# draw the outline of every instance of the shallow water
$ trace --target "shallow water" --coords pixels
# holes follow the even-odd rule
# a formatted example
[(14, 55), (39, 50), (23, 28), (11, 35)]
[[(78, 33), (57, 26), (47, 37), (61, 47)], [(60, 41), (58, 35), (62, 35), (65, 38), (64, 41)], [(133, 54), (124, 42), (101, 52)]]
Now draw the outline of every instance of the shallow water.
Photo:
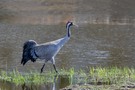
[[(97, 66), (101, 65), (102, 66), (125, 66), (134, 67), (134, 53), (135, 46), (134, 48), (135, 41), (134, 26), (130, 25), (100, 25), (80, 25), (80, 27), (79, 28), (73, 27), (72, 34), (71, 38), (68, 43), (64, 46), (56, 57), (56, 66), (59, 68), (68, 68), (73, 67), (76, 69), (86, 69), (91, 66)], [(50, 41), (61, 38), (62, 37), (66, 34), (65, 25), (36, 25), (17, 25), (5, 24), (1, 24), (0, 31), (1, 29), (0, 42), (0, 53), (1, 63), (0, 68), (2, 69), (13, 70), (11, 69), (17, 68), (21, 71), (34, 70), (38, 70), (41, 68), (42, 62), (41, 63), (39, 59), (36, 63), (28, 62), (24, 67), (20, 64), (22, 52), (22, 47), (24, 42), (30, 39), (37, 41), (37, 43), (46, 43), (44, 42)], [(52, 64), (46, 66), (49, 67), (45, 69), (49, 68), (53, 69), (51, 65)]]

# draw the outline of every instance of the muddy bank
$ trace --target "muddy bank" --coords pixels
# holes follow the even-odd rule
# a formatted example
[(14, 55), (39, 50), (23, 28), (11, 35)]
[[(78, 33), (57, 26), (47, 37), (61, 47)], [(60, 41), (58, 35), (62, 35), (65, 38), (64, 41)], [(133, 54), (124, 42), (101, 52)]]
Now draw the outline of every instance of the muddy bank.
[(122, 86), (108, 85), (94, 85), (88, 84), (85, 84), (81, 85), (72, 85), (65, 88), (59, 90), (96, 90), (94, 89), (99, 90), (107, 90), (105, 89), (110, 90), (134, 90), (135, 89), (135, 85), (133, 84)]

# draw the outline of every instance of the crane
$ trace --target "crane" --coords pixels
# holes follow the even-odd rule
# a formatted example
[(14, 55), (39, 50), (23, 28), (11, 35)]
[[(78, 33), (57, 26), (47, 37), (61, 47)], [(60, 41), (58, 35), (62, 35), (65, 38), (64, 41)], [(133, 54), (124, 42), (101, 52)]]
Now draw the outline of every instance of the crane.
[(41, 69), (41, 73), (42, 73), (46, 63), (49, 61), (53, 64), (54, 69), (57, 74), (58, 72), (55, 65), (55, 57), (58, 53), (60, 50), (70, 38), (71, 34), (70, 27), (74, 25), (73, 22), (69, 21), (68, 21), (66, 25), (66, 29), (67, 31), (65, 36), (59, 39), (45, 43), (39, 44), (37, 44), (37, 42), (33, 40), (29, 40), (24, 43), (23, 50), (22, 58), (21, 63), (21, 64), (25, 65), (30, 59), (32, 62), (35, 62), (37, 59), (44, 60), (44, 63)]

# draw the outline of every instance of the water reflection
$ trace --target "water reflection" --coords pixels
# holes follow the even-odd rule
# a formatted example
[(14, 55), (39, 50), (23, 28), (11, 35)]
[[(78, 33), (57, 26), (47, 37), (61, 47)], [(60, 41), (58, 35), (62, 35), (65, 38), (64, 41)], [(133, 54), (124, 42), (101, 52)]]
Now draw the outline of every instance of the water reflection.
[(69, 76), (56, 76), (58, 75), (54, 76), (54, 82), (52, 83), (46, 83), (41, 85), (29, 84), (25, 84), (25, 83), (21, 85), (17, 85), (17, 86), (14, 84), (9, 82), (1, 81), (0, 82), (0, 89), (3, 90), (60, 90), (60, 89), (65, 87), (71, 84)]
[(38, 85), (40, 86), (36, 85), (30, 85), (24, 84), (20, 87), (22, 87), (22, 90), (40, 90), (38, 89), (43, 90), (58, 90), (67, 86), (71, 84), (71, 82), (69, 76), (64, 76), (58, 75), (60, 76), (55, 75), (57, 76), (54, 76), (54, 82), (52, 83), (47, 83), (43, 85)]
[(31, 84), (31, 85), (23, 83), (25, 84), (21, 85), (20, 89), (22, 86), (22, 89), (20, 90), (40, 90), (38, 89), (43, 90), (60, 90), (56, 88), (56, 80), (57, 76), (54, 77), (54, 82), (52, 83), (47, 83), (43, 85), (37, 85)]

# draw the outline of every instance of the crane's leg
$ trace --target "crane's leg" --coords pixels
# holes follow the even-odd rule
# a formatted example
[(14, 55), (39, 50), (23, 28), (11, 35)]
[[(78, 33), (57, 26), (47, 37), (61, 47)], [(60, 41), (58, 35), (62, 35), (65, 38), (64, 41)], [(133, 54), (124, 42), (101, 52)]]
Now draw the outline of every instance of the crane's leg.
[(54, 69), (57, 74), (58, 72), (56, 68), (55, 64), (53, 64)]
[(54, 56), (51, 61), (52, 61), (53, 66), (56, 73), (58, 73), (58, 72), (55, 65), (55, 61)]
[(41, 73), (42, 73), (45, 66), (45, 63), (44, 63), (41, 69)]

